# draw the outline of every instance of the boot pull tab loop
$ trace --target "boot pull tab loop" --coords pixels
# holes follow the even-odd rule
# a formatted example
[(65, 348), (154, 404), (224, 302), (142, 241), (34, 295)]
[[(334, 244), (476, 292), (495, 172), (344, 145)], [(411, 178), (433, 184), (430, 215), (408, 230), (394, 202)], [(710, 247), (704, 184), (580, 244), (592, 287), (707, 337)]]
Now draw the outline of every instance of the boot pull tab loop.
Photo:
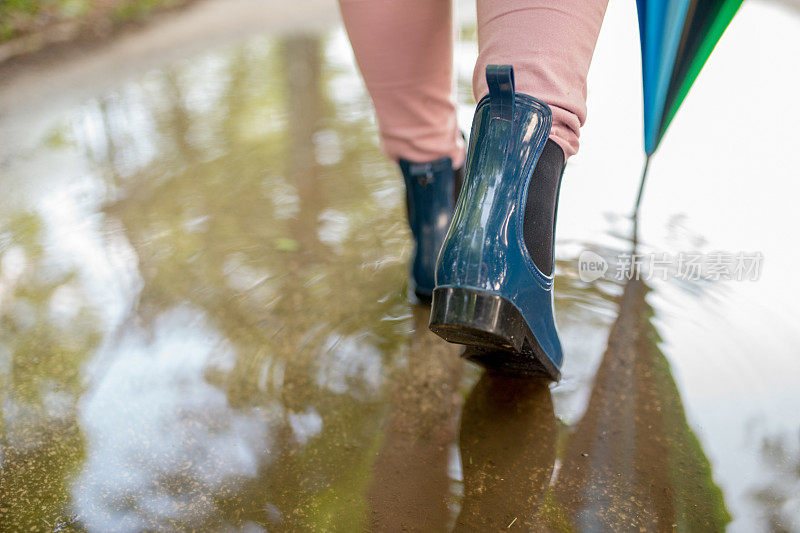
[(513, 66), (509, 65), (488, 65), (486, 68), (486, 77), (489, 90), (490, 104), (490, 119), (498, 118), (505, 121), (513, 122), (515, 95)]

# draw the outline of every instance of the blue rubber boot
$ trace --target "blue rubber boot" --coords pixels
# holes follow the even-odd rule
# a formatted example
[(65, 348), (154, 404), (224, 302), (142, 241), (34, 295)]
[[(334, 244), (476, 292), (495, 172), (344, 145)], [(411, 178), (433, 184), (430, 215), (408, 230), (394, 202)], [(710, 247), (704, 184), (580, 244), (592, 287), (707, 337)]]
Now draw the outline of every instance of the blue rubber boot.
[(426, 305), (430, 304), (434, 285), (436, 260), (450, 224), (463, 177), (463, 167), (454, 171), (451, 158), (447, 157), (432, 162), (424, 163), (415, 163), (400, 159), (399, 164), (405, 181), (408, 218), (414, 241), (414, 247), (410, 266), (409, 299)]
[(562, 349), (554, 319), (552, 233), (548, 236), (547, 261), (534, 262), (527, 226), (554, 228), (558, 188), (563, 167), (563, 153), (558, 149), (561, 159), (555, 180), (555, 199), (551, 200), (551, 211), (531, 220), (525, 220), (526, 206), (536, 205), (537, 198), (527, 198), (536, 168), (546, 147), (551, 126), (551, 112), (546, 104), (528, 95), (515, 93), (512, 67), (491, 65), (486, 70), (490, 94), (478, 103), (472, 127), (466, 167), (466, 177), (451, 226), (442, 248), (437, 266), (430, 322), (430, 328), (447, 341), (467, 345), (465, 356), (485, 366), (559, 379), (562, 360)]

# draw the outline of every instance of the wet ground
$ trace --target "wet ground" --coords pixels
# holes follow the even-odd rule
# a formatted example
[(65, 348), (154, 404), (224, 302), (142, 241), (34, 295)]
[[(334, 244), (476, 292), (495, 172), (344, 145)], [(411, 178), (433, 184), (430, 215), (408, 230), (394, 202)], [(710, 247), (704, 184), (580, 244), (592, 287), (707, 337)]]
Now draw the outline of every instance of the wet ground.
[[(559, 384), (488, 374), (460, 360), (459, 350), (426, 331), (427, 311), (404, 300), (409, 245), (400, 177), (379, 153), (369, 104), (331, 4), (305, 5), (316, 16), (281, 25), (263, 7), (257, 18), (235, 10), (248, 2), (236, 0), (226, 18), (207, 10), (207, 39), (187, 28), (179, 47), (164, 37), (161, 48), (129, 43), (126, 54), (113, 48), (1, 87), (0, 130), (0, 530), (35, 530), (373, 530), (800, 531), (800, 296), (798, 229), (800, 80), (794, 67), (800, 43), (800, 11), (781, 3), (747, 2), (654, 157), (642, 211), (640, 253), (669, 254), (665, 275), (647, 269), (638, 281), (616, 275), (632, 250), (630, 214), (641, 169), (641, 105), (635, 8), (612, 2), (590, 77), (589, 121), (582, 135), (582, 151), (567, 167), (559, 212), (557, 314), (567, 361)], [(756, 281), (677, 276), (676, 256), (714, 253), (763, 255)], [(460, 7), (459, 95), (462, 124), (468, 128), (472, 112), (469, 82), (476, 48), (469, 4)], [(587, 249), (606, 259), (610, 269), (597, 281), (581, 281), (576, 258)]]

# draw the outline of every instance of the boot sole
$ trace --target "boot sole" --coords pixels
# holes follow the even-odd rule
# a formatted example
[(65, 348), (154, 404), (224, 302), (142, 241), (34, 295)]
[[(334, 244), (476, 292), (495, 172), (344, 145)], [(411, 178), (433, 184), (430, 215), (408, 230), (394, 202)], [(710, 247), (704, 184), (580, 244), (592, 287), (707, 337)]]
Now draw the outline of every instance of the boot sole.
[(477, 289), (453, 287), (442, 287), (434, 289), (429, 327), (436, 334), (449, 342), (466, 346), (464, 357), (485, 367), (521, 374), (540, 376), (553, 380), (560, 379), (560, 372), (544, 352), (518, 309), (508, 300), (498, 295)]

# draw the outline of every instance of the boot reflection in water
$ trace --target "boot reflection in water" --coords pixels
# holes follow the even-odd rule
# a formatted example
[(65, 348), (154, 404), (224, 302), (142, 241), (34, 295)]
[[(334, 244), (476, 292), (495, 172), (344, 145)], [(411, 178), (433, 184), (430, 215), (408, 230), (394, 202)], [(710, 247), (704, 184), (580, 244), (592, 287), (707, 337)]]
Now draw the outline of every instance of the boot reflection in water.
[(372, 481), (367, 492), (370, 531), (446, 531), (451, 520), (451, 513), (448, 505), (451, 483), (448, 471), (451, 446), (455, 441), (461, 400), (459, 389), (463, 368), (456, 347), (442, 342), (427, 328), (428, 318), (424, 308), (418, 306), (413, 309), (414, 331), (410, 339), (406, 363), (393, 368), (391, 400), (381, 444), (372, 466)]
[(463, 411), (459, 440), (463, 477), (463, 500), (454, 531), (541, 530), (539, 512), (552, 475), (556, 455), (557, 427), (550, 389), (546, 380), (512, 376), (486, 371), (466, 400)]
[(466, 356), (484, 364), (558, 379), (563, 356), (553, 314), (553, 247), (558, 193), (565, 160), (578, 151), (579, 129), (586, 119), (586, 77), (608, 0), (565, 0), (556, 4), (539, 0), (477, 0), (479, 54), (473, 77), (473, 93), (478, 104), (472, 126), (467, 154), (458, 127), (453, 93), (453, 37), (451, 1), (444, 0), (340, 0), (342, 15), (359, 66), (375, 108), (384, 152), (399, 163), (405, 182), (409, 221), (414, 239), (409, 293), (424, 302), (432, 299), (430, 328), (444, 339), (467, 346)]

